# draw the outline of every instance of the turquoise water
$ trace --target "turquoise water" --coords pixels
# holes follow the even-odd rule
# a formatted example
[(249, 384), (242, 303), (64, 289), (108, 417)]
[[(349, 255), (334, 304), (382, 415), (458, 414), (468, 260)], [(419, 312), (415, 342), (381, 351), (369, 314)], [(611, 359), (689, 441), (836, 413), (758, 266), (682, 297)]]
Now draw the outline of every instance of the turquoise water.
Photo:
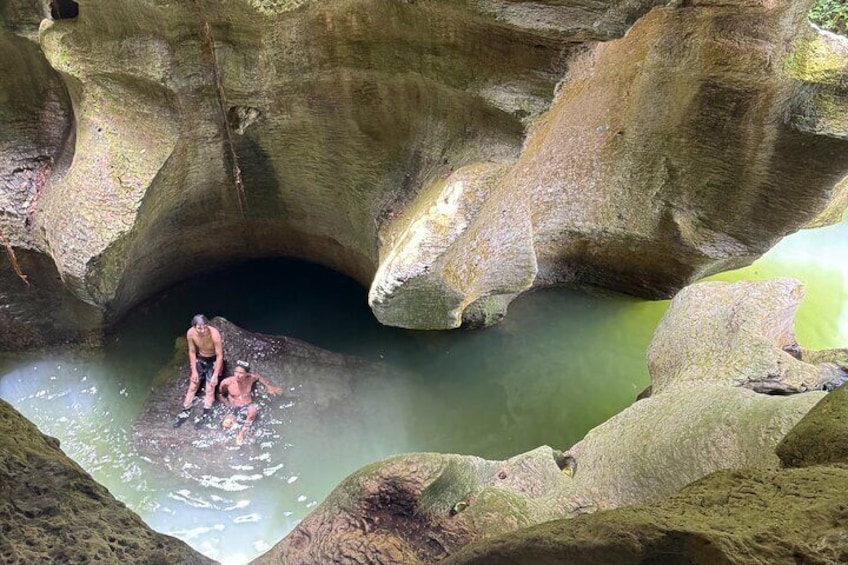
[[(527, 295), (514, 302), (505, 321), (492, 329), (470, 332), (413, 332), (379, 326), (366, 306), (366, 290), (342, 276), (314, 265), (286, 259), (252, 263), (193, 279), (135, 311), (104, 348), (85, 353), (56, 350), (0, 358), (0, 394), (48, 434), (59, 438), (65, 451), (158, 531), (178, 536), (202, 552), (225, 563), (243, 563), (265, 551), (288, 532), (349, 473), (367, 463), (393, 454), (415, 451), (442, 451), (501, 459), (543, 444), (567, 449), (589, 430), (627, 406), (649, 384), (644, 355), (654, 328), (668, 304), (623, 297), (598, 297), (567, 290), (544, 290)], [(293, 336), (328, 349), (402, 367), (397, 378), (358, 389), (356, 415), (322, 421), (319, 429), (307, 429), (295, 420), (283, 422), (279, 439), (268, 443), (274, 459), (258, 456), (232, 468), (231, 475), (202, 477), (164, 472), (164, 462), (145, 459), (133, 450), (130, 425), (145, 403), (152, 378), (172, 356), (175, 338), (183, 334), (193, 313), (222, 316), (251, 331)], [(799, 311), (796, 330), (802, 345), (813, 348), (848, 346), (848, 222), (840, 225), (790, 236), (750, 268), (716, 277), (728, 280), (791, 275), (805, 282), (807, 295)]]

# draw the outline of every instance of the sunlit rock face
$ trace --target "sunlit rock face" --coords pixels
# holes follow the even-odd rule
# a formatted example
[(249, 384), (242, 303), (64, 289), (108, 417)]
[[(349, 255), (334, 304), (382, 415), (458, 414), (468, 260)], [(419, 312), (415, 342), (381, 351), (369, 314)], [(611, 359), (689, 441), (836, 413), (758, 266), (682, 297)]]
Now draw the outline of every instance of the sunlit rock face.
[[(846, 368), (845, 350), (814, 352), (799, 350), (795, 358), (782, 348), (796, 345), (792, 328), (795, 311), (803, 293), (797, 280), (778, 279), (747, 283), (699, 283), (679, 294), (658, 326), (649, 356), (653, 393), (587, 433), (582, 440), (563, 453), (545, 446), (503, 461), (485, 461), (475, 457), (434, 454), (409, 454), (370, 465), (347, 478), (290, 534), (256, 563), (315, 563), (322, 562), (429, 563), (449, 557), (470, 543), (543, 522), (640, 504), (659, 503), (685, 486), (723, 469), (774, 469), (781, 464), (774, 447), (825, 396), (823, 392), (783, 395), (762, 394), (754, 391), (790, 393), (809, 377), (815, 382), (833, 366)], [(670, 346), (672, 337), (679, 353), (660, 363), (656, 356)], [(773, 369), (783, 363), (789, 363), (783, 372)], [(714, 508), (706, 519), (721, 513)]]
[(90, 562), (148, 564), (154, 563), (211, 564), (215, 562), (194, 551), (181, 540), (154, 532), (133, 512), (128, 509), (63, 453), (57, 440), (44, 435), (5, 401), (0, 400), (0, 451), (4, 455), (0, 464), (0, 527), (4, 533), (0, 541), (0, 558), (5, 563), (79, 563)]
[(636, 23), (624, 39), (602, 44), (572, 62), (549, 113), (535, 123), (508, 183), (510, 193), (533, 194), (532, 221), (535, 249), (540, 270), (537, 279), (604, 286), (646, 296), (667, 296), (698, 277), (747, 264), (786, 234), (803, 226), (825, 208), (848, 165), (844, 126), (848, 40), (815, 31), (804, 22), (808, 2), (695, 2), (676, 8), (655, 9)]
[(707, 282), (687, 287), (676, 296), (654, 333), (647, 355), (653, 394), (680, 383), (710, 381), (749, 388), (761, 392), (785, 394), (820, 389), (828, 382), (848, 376), (848, 367), (843, 350), (810, 351), (801, 348), (795, 339), (794, 318), (803, 296), (803, 287), (796, 279), (783, 278), (765, 281)]
[[(286, 255), (307, 258), (348, 274), (370, 288), (371, 308), (382, 323), (433, 330), (498, 321), (513, 298), (531, 287), (552, 284), (595, 285), (649, 297), (668, 296), (699, 275), (744, 264), (827, 208), (833, 186), (848, 172), (844, 122), (845, 44), (822, 38), (804, 20), (810, 2), (685, 2), (673, 7), (654, 0), (581, 2), (347, 1), (85, 1), (73, 12), (35, 23), (49, 13), (38, 1), (14, 0), (3, 4), (3, 53), (18, 52), (0, 92), (19, 102), (2, 116), (4, 142), (0, 152), (0, 224), (14, 249), (31, 249), (54, 263), (64, 286), (109, 323), (168, 285), (208, 269), (252, 258)], [(15, 289), (9, 302), (24, 302)]]

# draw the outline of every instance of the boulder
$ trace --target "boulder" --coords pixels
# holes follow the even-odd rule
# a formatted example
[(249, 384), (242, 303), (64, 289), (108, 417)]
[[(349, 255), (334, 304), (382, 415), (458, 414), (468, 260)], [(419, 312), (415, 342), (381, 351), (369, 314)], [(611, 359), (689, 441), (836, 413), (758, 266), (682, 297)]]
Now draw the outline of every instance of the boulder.
[(839, 368), (833, 363), (834, 355), (828, 352), (802, 351), (795, 338), (794, 317), (803, 295), (801, 282), (794, 279), (772, 279), (767, 281), (707, 282), (693, 285), (680, 292), (672, 302), (656, 329), (647, 353), (653, 395), (674, 384), (713, 382), (750, 388), (761, 392), (786, 393), (820, 389), (839, 375)]
[(4, 454), (0, 466), (0, 531), (0, 559), (5, 563), (84, 563), (90, 562), (142, 564), (209, 564), (216, 563), (196, 552), (180, 540), (151, 530), (136, 514), (127, 508), (62, 452), (56, 439), (44, 435), (5, 401), (0, 400), (0, 451)]
[(841, 386), (818, 402), (783, 439), (777, 447), (776, 452), (783, 464), (788, 467), (805, 467), (815, 465), (840, 464), (848, 464), (848, 386)]

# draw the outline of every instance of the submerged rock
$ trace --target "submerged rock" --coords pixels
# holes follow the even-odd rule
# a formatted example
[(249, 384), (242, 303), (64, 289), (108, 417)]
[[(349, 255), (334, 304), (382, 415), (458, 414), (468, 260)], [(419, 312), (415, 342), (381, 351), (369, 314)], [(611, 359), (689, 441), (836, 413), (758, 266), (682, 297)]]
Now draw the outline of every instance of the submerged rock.
[[(429, 563), (449, 556), (467, 543), (534, 524), (627, 506), (661, 501), (691, 483), (717, 471), (732, 469), (777, 469), (780, 463), (774, 447), (826, 393), (816, 392), (786, 396), (759, 394), (746, 386), (751, 380), (739, 375), (758, 375), (775, 365), (790, 368), (770, 375), (774, 388), (794, 387), (799, 375), (819, 375), (817, 367), (787, 354), (781, 347), (795, 343), (792, 330), (795, 309), (802, 295), (800, 283), (785, 278), (772, 281), (737, 283), (700, 283), (677, 296), (656, 331), (649, 355), (653, 393), (589, 432), (583, 439), (564, 453), (545, 447), (499, 462), (458, 455), (412, 454), (373, 464), (347, 478), (321, 505), (257, 563), (307, 563), (345, 560), (380, 563)], [(743, 363), (747, 351), (750, 366)]]
[(210, 564), (215, 562), (196, 552), (180, 540), (151, 530), (135, 513), (129, 510), (60, 450), (58, 441), (43, 434), (5, 401), (0, 400), (0, 513), (0, 559), (5, 563), (75, 563), (186, 564)]

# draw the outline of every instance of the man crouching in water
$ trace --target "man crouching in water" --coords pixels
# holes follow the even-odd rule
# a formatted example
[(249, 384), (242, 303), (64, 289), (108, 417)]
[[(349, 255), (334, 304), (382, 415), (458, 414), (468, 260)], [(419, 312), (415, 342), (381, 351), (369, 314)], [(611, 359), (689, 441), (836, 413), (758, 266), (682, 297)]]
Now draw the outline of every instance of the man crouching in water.
[(189, 362), (191, 373), (189, 387), (183, 405), (183, 410), (178, 414), (174, 423), (175, 428), (183, 424), (190, 414), (193, 400), (200, 385), (201, 381), (205, 381), (205, 393), (203, 413), (195, 421), (195, 426), (200, 427), (209, 416), (215, 397), (215, 391), (223, 366), (222, 342), (220, 332), (215, 328), (208, 325), (208, 319), (202, 314), (193, 316), (191, 328), (187, 332), (186, 336), (188, 344)]
[(225, 429), (229, 429), (235, 424), (237, 419), (244, 418), (244, 422), (236, 437), (236, 445), (241, 445), (249, 428), (252, 424), (258, 412), (258, 407), (253, 401), (253, 386), (257, 381), (263, 384), (270, 394), (278, 395), (282, 393), (282, 389), (271, 384), (267, 379), (256, 373), (250, 373), (250, 363), (238, 359), (233, 375), (224, 379), (221, 383), (219, 390), (222, 402), (229, 407), (229, 412), (225, 417), (222, 424)]

